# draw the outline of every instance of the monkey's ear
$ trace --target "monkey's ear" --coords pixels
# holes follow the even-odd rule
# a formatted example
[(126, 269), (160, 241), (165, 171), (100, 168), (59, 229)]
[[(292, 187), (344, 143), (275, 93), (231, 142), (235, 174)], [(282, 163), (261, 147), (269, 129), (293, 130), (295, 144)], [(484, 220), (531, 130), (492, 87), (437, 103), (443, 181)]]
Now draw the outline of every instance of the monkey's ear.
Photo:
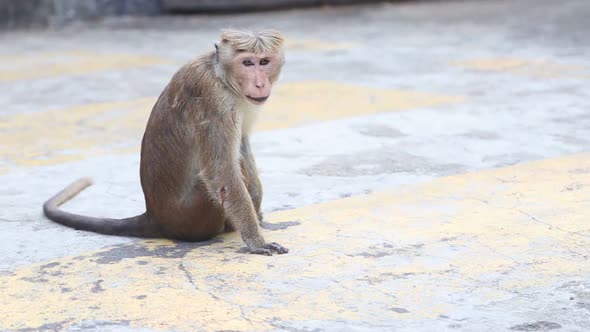
[(219, 62), (219, 47), (217, 42), (214, 43), (216, 57), (216, 61)]

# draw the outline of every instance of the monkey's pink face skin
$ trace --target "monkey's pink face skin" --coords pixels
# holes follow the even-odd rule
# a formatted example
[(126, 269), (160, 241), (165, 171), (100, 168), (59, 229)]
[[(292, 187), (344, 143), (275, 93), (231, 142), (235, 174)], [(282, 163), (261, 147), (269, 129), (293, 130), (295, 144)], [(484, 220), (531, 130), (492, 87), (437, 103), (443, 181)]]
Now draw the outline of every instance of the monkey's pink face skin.
[(241, 52), (236, 55), (233, 61), (233, 74), (243, 96), (251, 103), (257, 105), (262, 105), (268, 98), (271, 92), (272, 84), (276, 79), (280, 71), (281, 65), (281, 60), (278, 55), (274, 54)]

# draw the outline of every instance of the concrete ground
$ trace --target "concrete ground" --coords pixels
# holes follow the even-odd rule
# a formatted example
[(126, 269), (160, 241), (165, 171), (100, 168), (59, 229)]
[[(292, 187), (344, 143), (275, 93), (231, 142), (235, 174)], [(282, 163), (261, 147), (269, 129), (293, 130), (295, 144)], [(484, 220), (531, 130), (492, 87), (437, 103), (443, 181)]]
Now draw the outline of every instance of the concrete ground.
[[(586, 331), (590, 329), (590, 3), (586, 0), (409, 2), (222, 16), (122, 18), (46, 32), (35, 31), (0, 34), (0, 331), (392, 331)], [(127, 217), (144, 211), (138, 173), (140, 140), (151, 105), (176, 69), (193, 56), (211, 49), (221, 27), (270, 28), (281, 29), (288, 38), (285, 72), (257, 125), (253, 143), (264, 187), (265, 237), (289, 247), (289, 255), (266, 257), (246, 254), (237, 234), (227, 234), (204, 244), (105, 236), (62, 227), (41, 216), (41, 205), (47, 198), (78, 177), (92, 176), (96, 184), (63, 206), (67, 210), (96, 216)]]

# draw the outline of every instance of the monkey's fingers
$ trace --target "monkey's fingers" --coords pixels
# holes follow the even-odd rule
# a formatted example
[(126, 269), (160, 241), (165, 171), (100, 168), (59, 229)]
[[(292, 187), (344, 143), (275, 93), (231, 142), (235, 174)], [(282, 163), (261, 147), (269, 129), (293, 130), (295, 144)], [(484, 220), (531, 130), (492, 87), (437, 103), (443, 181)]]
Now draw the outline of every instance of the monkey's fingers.
[(289, 252), (289, 250), (281, 245), (275, 242), (271, 242), (271, 243), (264, 244), (263, 246), (256, 248), (250, 248), (251, 253), (254, 254), (258, 254), (263, 255), (272, 256), (273, 252), (275, 252), (278, 254), (284, 254)]
[(279, 254), (284, 254), (289, 252), (288, 248), (285, 247), (275, 242), (271, 242), (264, 245), (263, 248), (268, 249)]
[(250, 252), (253, 254), (264, 255), (268, 256), (272, 256), (272, 251), (269, 249), (264, 248), (260, 247), (261, 248), (250, 248)]

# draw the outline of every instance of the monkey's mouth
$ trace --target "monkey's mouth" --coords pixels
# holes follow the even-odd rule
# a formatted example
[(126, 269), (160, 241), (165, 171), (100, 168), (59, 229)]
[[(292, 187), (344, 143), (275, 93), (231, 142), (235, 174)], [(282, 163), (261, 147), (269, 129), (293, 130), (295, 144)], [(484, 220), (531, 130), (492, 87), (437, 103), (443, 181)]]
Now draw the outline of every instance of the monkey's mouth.
[(246, 96), (249, 100), (254, 101), (256, 103), (263, 103), (267, 100), (269, 96), (261, 97), (255, 98), (257, 97)]

